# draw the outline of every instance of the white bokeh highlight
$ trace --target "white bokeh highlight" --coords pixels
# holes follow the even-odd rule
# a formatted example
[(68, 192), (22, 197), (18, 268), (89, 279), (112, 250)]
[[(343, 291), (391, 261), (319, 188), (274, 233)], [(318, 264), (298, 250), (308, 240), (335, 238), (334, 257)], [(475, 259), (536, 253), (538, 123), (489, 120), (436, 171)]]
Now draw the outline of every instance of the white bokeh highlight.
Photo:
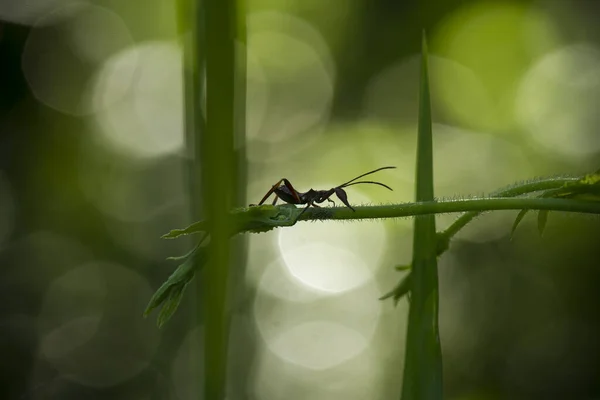
[[(304, 284), (312, 288), (333, 293), (339, 293), (361, 285), (371, 277), (370, 271), (365, 261), (350, 250), (321, 242), (312, 243), (286, 250), (283, 256), (289, 270), (294, 277)], [(328, 230), (332, 233), (339, 233), (334, 230)]]
[(108, 60), (97, 76), (93, 99), (94, 107), (100, 111), (94, 115), (99, 128), (99, 137), (115, 149), (132, 156), (147, 158), (160, 156), (180, 151), (184, 145), (183, 124), (182, 62), (181, 48), (174, 42), (162, 41), (144, 43), (124, 50)]
[(536, 143), (545, 149), (562, 156), (575, 160), (582, 156), (588, 156), (600, 150), (600, 136), (597, 131), (600, 124), (600, 115), (597, 109), (600, 99), (600, 50), (593, 45), (586, 43), (567, 46), (547, 54), (531, 67), (521, 82), (517, 95), (516, 110), (521, 125)]
[(379, 320), (382, 303), (375, 300), (380, 294), (376, 283), (372, 277), (358, 285), (353, 284), (351, 288), (345, 286), (343, 292), (335, 293), (327, 292), (306, 284), (291, 275), (282, 258), (277, 258), (267, 266), (259, 283), (254, 305), (254, 318), (261, 336), (270, 352), (286, 362), (307, 370), (328, 370), (356, 357), (363, 352), (367, 352)]
[(320, 321), (316, 320), (303, 323), (295, 326), (283, 332), (270, 343), (270, 348), (282, 358), (315, 370), (322, 370), (330, 368), (355, 356), (365, 349), (368, 344), (367, 339), (357, 331), (338, 323), (333, 323), (325, 320)]
[[(379, 266), (379, 261), (386, 244), (386, 235), (384, 227), (380, 222), (363, 221), (359, 224), (345, 223), (323, 223), (319, 222), (299, 224), (293, 229), (283, 229), (279, 231), (279, 248), (286, 266), (293, 277), (309, 287), (333, 294), (353, 289), (363, 284), (373, 277), (373, 271)], [(369, 199), (359, 193), (353, 193), (352, 200), (354, 204), (366, 203)], [(332, 187), (336, 185), (323, 184), (318, 187)], [(336, 197), (332, 197), (338, 204), (342, 204)]]
[[(280, 357), (269, 349), (259, 345), (257, 357), (251, 368), (252, 380), (251, 390), (256, 398), (263, 400), (277, 400), (286, 398), (308, 398), (316, 400), (342, 399), (372, 399), (374, 393), (380, 393), (381, 378), (385, 363), (381, 363), (374, 351), (365, 350), (348, 359), (330, 368), (322, 369), (312, 369), (298, 364), (294, 364)], [(355, 333), (346, 336), (346, 331), (337, 324), (333, 324), (316, 322), (302, 326), (295, 332), (311, 335), (316, 334), (311, 328), (301, 332), (312, 325), (316, 328), (325, 328), (326, 333), (337, 333), (343, 336), (334, 347), (338, 348), (348, 344), (353, 345), (351, 338)], [(327, 349), (319, 357), (323, 358), (328, 353)], [(360, 337), (356, 337), (357, 341), (361, 341)], [(306, 354), (311, 354), (310, 349)], [(293, 393), (298, 394), (293, 397)]]
[(288, 269), (284, 267), (284, 261), (280, 258), (276, 258), (265, 268), (259, 281), (260, 290), (265, 294), (277, 299), (299, 303), (308, 303), (317, 299), (327, 294), (327, 293), (306, 285), (294, 278)]

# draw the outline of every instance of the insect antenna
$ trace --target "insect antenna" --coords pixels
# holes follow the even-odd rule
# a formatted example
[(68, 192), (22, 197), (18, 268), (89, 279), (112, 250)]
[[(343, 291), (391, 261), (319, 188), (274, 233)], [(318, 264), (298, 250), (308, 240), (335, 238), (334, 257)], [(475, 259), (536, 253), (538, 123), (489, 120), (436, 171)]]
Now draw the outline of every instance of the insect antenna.
[[(350, 186), (354, 184), (361, 183), (370, 183), (382, 185), (387, 187), (387, 186), (383, 184), (378, 182), (368, 181), (364, 181), (352, 183), (358, 179), (363, 177), (385, 169), (394, 169), (397, 167), (393, 166), (385, 166), (387, 167), (382, 167), (368, 172), (358, 176), (351, 180), (337, 187), (345, 187)], [(390, 189), (391, 190), (392, 189), (388, 187), (388, 189)]]
[(359, 182), (348, 183), (350, 184), (345, 184), (342, 186), (340, 187), (346, 187), (358, 184), (373, 184), (385, 187), (391, 191), (393, 191), (393, 189), (387, 185), (380, 182), (372, 181), (357, 181)]

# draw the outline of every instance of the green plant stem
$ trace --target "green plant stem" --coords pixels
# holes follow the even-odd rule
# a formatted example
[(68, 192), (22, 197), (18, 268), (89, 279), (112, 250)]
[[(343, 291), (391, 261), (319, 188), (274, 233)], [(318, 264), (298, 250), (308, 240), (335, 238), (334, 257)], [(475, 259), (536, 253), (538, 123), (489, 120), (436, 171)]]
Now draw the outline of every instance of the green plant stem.
[[(349, 209), (340, 207), (309, 209), (296, 220), (302, 209), (290, 205), (276, 206), (265, 206), (235, 209), (228, 215), (232, 222), (230, 235), (247, 232), (265, 232), (278, 227), (289, 227), (300, 221), (351, 220), (397, 218), (411, 217), (420, 215), (465, 212), (479, 213), (497, 210), (523, 210), (521, 209), (572, 212), (591, 214), (600, 214), (600, 202), (572, 199), (532, 198), (474, 198), (465, 200), (454, 200), (421, 202), (374, 206), (354, 206), (355, 212)], [(184, 229), (175, 229), (162, 237), (172, 239), (184, 235), (193, 234), (208, 231), (208, 222), (203, 220), (195, 223)]]
[[(548, 178), (526, 183), (492, 193), (490, 197), (513, 197), (546, 190), (560, 188), (569, 183), (576, 182), (582, 178), (580, 177), (569, 177), (565, 178)], [(462, 215), (447, 228), (438, 234), (440, 239), (448, 242), (466, 225), (475, 218), (481, 214), (481, 212), (472, 211)]]
[[(468, 207), (479, 207), (479, 210), (467, 210), (461, 200), (434, 201), (427, 203), (408, 203), (393, 205), (360, 207), (354, 207), (362, 210), (358, 215), (345, 208), (319, 208), (307, 210), (299, 220), (354, 219), (409, 217), (420, 214), (431, 213), (435, 214), (453, 212), (466, 212), (445, 230), (438, 234), (449, 239), (475, 217), (486, 211), (494, 211), (478, 203), (471, 203), (496, 198), (524, 195), (551, 189), (557, 189), (582, 179), (582, 177), (561, 177), (557, 178), (546, 178), (515, 185), (509, 188), (494, 192), (488, 197), (479, 199), (470, 197)], [(301, 211), (289, 205), (283, 205), (275, 207), (266, 205), (261, 207), (238, 208), (231, 211), (230, 216), (234, 220), (231, 235), (251, 231), (267, 231), (276, 227), (292, 226), (296, 217)], [(183, 235), (204, 231), (208, 228), (206, 221), (199, 221), (184, 229), (175, 229), (163, 238), (173, 238)], [(584, 205), (580, 204), (580, 200), (575, 200), (579, 203), (578, 210), (565, 210), (587, 213), (597, 213), (597, 208), (590, 204)], [(571, 203), (561, 203), (561, 207), (569, 208)], [(376, 214), (370, 211), (376, 209)], [(546, 204), (551, 207), (552, 202)], [(556, 209), (553, 211), (566, 211)], [(536, 202), (532, 206), (540, 204)], [(506, 209), (507, 205), (500, 209)]]
[(204, 213), (208, 218), (207, 223), (211, 238), (208, 250), (210, 261), (203, 271), (201, 288), (203, 296), (204, 338), (204, 399), (222, 400), (226, 397), (227, 375), (227, 363), (230, 321), (228, 305), (228, 291), (230, 260), (230, 226), (229, 211), (234, 205), (236, 176), (234, 145), (235, 127), (235, 81), (236, 75), (235, 60), (236, 2), (232, 0), (204, 0), (206, 29), (206, 130), (201, 136), (200, 146), (202, 167), (202, 197)]
[[(565, 199), (533, 198), (473, 198), (471, 199), (436, 201), (408, 203), (376, 206), (355, 206), (355, 212), (349, 209), (340, 207), (314, 209), (310, 209), (301, 216), (299, 220), (351, 220), (408, 217), (421, 215), (463, 212), (474, 212), (478, 213), (497, 210), (520, 210), (524, 209), (573, 212), (595, 214), (600, 214), (600, 202)], [(288, 226), (283, 222), (281, 226)]]

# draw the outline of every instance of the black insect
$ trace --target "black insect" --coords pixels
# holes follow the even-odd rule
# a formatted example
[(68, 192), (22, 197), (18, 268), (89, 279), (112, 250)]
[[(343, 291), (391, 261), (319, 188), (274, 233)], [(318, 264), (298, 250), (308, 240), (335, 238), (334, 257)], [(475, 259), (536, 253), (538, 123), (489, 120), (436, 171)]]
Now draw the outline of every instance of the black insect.
[(391, 166), (385, 166), (363, 174), (343, 184), (328, 190), (317, 190), (311, 189), (306, 192), (300, 192), (296, 190), (288, 179), (284, 178), (280, 180), (269, 190), (258, 204), (259, 205), (263, 204), (271, 194), (275, 193), (275, 198), (271, 204), (275, 205), (279, 199), (290, 204), (305, 204), (307, 205), (300, 215), (306, 211), (310, 206), (319, 207), (316, 203), (322, 203), (326, 200), (335, 204), (335, 202), (329, 198), (335, 193), (340, 200), (349, 208), (354, 211), (356, 210), (348, 203), (346, 191), (342, 188), (358, 184), (373, 184), (385, 187), (390, 190), (394, 190), (383, 183), (372, 181), (355, 181), (363, 177), (385, 169), (392, 169), (397, 167)]

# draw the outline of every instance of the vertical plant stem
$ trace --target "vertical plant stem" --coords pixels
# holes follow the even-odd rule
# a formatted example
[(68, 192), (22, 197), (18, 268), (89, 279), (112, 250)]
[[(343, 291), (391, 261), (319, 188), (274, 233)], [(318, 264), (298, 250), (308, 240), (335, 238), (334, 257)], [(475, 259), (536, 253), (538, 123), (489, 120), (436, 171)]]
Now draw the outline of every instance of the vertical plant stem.
[(191, 201), (191, 212), (194, 220), (202, 218), (201, 211), (201, 178), (200, 174), (201, 168), (200, 140), (206, 126), (206, 122), (201, 111), (202, 97), (204, 92), (205, 52), (205, 23), (204, 18), (205, 14), (202, 9), (202, 0), (178, 0), (178, 32), (183, 43), (183, 83), (184, 105), (184, 131), (186, 148), (190, 162), (186, 170), (189, 187), (189, 194)]
[[(246, 197), (247, 177), (247, 164), (245, 140), (246, 136), (247, 46), (246, 11), (246, 0), (237, 0), (236, 15), (236, 79), (235, 94), (236, 136), (235, 141), (236, 173), (237, 181), (234, 189), (237, 193), (235, 206), (247, 206), (248, 202)], [(238, 384), (230, 385), (227, 395), (232, 399), (247, 398), (247, 388), (245, 384), (239, 384), (252, 378), (252, 365), (256, 349), (254, 336), (247, 325), (237, 326), (233, 323), (230, 338), (232, 343), (230, 352), (236, 351), (235, 361), (230, 363), (229, 370), (229, 379)], [(231, 302), (232, 313), (238, 311), (247, 315), (250, 299), (254, 292), (248, 288), (244, 271), (247, 259), (249, 235), (237, 235), (231, 240), (235, 250), (232, 255), (231, 266), (236, 269), (231, 274), (229, 292), (235, 294)], [(244, 350), (238, 353), (239, 348)]]
[(234, 0), (204, 0), (206, 28), (206, 129), (201, 136), (200, 148), (202, 167), (202, 199), (211, 239), (209, 246), (210, 261), (207, 265), (202, 278), (204, 321), (204, 399), (224, 400), (226, 390), (227, 362), (230, 318), (227, 304), (230, 260), (230, 221), (228, 214), (234, 203), (236, 175), (234, 145), (235, 127), (235, 80), (236, 76), (235, 59), (236, 5)]
[[(200, 142), (202, 136), (206, 129), (206, 122), (201, 109), (204, 89), (205, 57), (205, 14), (202, 8), (202, 0), (177, 0), (177, 18), (178, 34), (182, 43), (183, 58), (182, 65), (184, 105), (184, 133), (187, 158), (185, 173), (188, 186), (188, 195), (191, 203), (190, 212), (193, 220), (203, 219), (201, 191), (201, 167), (202, 159)], [(203, 325), (201, 279), (196, 277), (192, 299), (191, 310), (193, 317), (191, 324), (192, 328)], [(202, 375), (202, 351), (189, 355), (189, 364), (192, 371)], [(193, 393), (201, 394), (204, 379), (196, 379)], [(195, 340), (195, 348), (199, 350), (203, 348), (203, 335), (199, 335)]]
[[(408, 322), (402, 395), (402, 400), (443, 399), (441, 347), (439, 339), (438, 320), (438, 305), (439, 301), (435, 215), (425, 215), (415, 217), (414, 230), (411, 297)], [(432, 128), (428, 73), (427, 47), (425, 34), (423, 34), (421, 74), (419, 100), (416, 183), (416, 201), (434, 201), (433, 176)]]

